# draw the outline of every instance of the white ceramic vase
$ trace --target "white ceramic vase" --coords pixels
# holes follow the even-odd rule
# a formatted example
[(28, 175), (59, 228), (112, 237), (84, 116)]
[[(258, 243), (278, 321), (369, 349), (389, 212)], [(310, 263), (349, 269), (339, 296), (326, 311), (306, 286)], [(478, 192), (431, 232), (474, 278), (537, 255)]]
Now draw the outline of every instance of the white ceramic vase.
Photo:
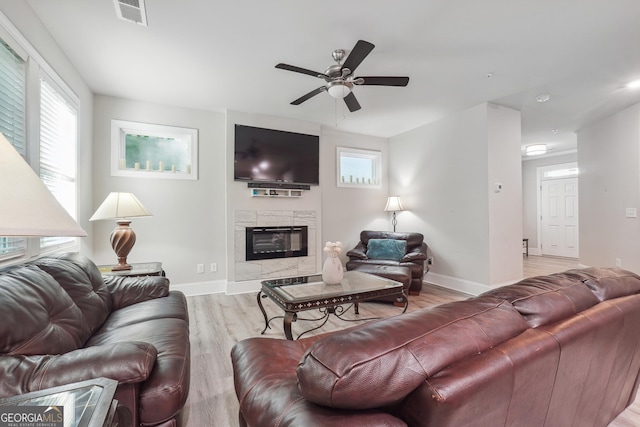
[(343, 267), (340, 260), (337, 256), (333, 257), (329, 256), (325, 261), (322, 271), (322, 279), (325, 284), (332, 285), (340, 284), (343, 278), (344, 274)]

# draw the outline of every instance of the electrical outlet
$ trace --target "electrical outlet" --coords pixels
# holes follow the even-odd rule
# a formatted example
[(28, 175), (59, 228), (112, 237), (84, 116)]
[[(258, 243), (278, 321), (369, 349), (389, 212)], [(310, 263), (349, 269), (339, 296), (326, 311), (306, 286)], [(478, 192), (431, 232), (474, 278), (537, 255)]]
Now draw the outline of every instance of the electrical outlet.
[(203, 274), (204, 272), (204, 264), (197, 264), (197, 273), (199, 274)]
[(429, 257), (427, 260), (427, 264), (429, 265), (433, 265), (434, 263), (434, 257)]
[(217, 272), (217, 263), (211, 263), (210, 266), (210, 272)]
[(620, 258), (616, 258), (615, 261), (615, 265), (616, 267), (620, 267), (622, 266), (621, 261), (621, 259)]

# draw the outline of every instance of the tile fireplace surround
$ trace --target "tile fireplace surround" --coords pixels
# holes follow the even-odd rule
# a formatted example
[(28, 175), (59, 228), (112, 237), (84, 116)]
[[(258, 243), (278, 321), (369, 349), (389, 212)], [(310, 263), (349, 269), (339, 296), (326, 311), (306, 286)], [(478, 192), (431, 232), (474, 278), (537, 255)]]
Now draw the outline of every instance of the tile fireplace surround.
[[(317, 238), (316, 211), (304, 210), (297, 211), (287, 210), (237, 210), (235, 214), (234, 248), (235, 266), (235, 281), (259, 280), (312, 274), (318, 272), (317, 261)], [(246, 242), (245, 227), (278, 226), (304, 226), (308, 226), (308, 256), (302, 257), (271, 259), (265, 260), (247, 261), (245, 253)]]

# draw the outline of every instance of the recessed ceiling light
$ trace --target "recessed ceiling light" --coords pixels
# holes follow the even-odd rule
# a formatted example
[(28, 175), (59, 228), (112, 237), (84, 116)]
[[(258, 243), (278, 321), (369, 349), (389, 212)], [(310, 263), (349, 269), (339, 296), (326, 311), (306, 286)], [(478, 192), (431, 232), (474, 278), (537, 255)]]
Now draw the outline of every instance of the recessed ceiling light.
[(557, 129), (553, 129), (552, 132), (554, 135), (557, 134), (558, 134), (559, 130)]
[(550, 98), (550, 94), (546, 93), (545, 94), (541, 94), (536, 97), (536, 102), (541, 103), (547, 102)]
[(546, 145), (544, 144), (536, 144), (534, 145), (530, 145), (525, 148), (525, 151), (527, 156), (531, 156), (545, 154), (547, 150), (546, 149)]
[(636, 80), (627, 84), (627, 88), (634, 89), (640, 88), (640, 80)]

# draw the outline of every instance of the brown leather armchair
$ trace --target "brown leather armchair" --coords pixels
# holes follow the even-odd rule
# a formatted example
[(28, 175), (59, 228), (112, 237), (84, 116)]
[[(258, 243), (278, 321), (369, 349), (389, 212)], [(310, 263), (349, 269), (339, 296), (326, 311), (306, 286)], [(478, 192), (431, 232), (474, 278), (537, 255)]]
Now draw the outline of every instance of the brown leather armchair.
[[(419, 295), (422, 288), (422, 282), (424, 274), (428, 271), (428, 267), (426, 263), (427, 255), (427, 247), (422, 234), (411, 232), (397, 232), (375, 231), (365, 230), (360, 233), (360, 240), (356, 247), (347, 252), (349, 259), (346, 265), (347, 270), (357, 270), (363, 266), (372, 266), (376, 265), (385, 266), (397, 266), (410, 268), (410, 278), (409, 295)], [(370, 259), (367, 255), (368, 244), (370, 239), (394, 239), (406, 241), (406, 252), (402, 259), (398, 261), (387, 259)]]

